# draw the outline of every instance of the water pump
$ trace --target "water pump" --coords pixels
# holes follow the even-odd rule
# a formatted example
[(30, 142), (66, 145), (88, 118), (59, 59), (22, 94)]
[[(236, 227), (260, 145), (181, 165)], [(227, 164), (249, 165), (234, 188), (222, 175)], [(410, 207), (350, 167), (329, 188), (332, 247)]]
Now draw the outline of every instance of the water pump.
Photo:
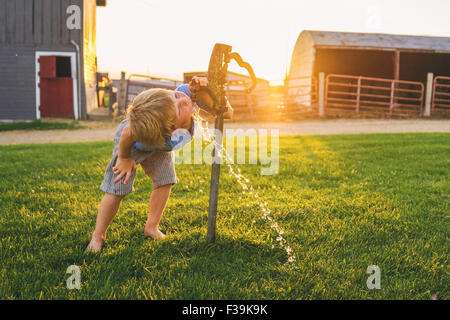
[(220, 171), (220, 161), (216, 161), (217, 157), (221, 158), (221, 154), (218, 150), (222, 148), (223, 124), (224, 124), (223, 114), (227, 109), (227, 101), (225, 95), (225, 87), (227, 83), (227, 74), (229, 62), (233, 59), (237, 62), (239, 66), (246, 68), (252, 81), (250, 85), (244, 92), (248, 94), (256, 87), (256, 77), (252, 68), (248, 63), (244, 62), (239, 54), (232, 51), (232, 47), (228, 45), (217, 43), (214, 47), (211, 55), (208, 70), (208, 86), (202, 89), (193, 96), (193, 100), (200, 98), (210, 108), (212, 113), (216, 115), (215, 126), (215, 131), (212, 169), (211, 174), (210, 195), (208, 213), (208, 227), (206, 239), (207, 242), (215, 242), (217, 208)]

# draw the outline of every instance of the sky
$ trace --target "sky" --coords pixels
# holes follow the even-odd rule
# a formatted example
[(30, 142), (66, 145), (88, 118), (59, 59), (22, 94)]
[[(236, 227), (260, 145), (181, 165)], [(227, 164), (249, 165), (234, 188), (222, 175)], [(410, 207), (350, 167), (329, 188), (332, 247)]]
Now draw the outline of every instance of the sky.
[[(251, 64), (257, 77), (274, 81), (284, 79), (297, 38), (302, 30), (313, 30), (444, 36), (450, 37), (450, 0), (312, 0), (174, 0), (107, 0), (107, 6), (97, 8), (97, 51), (99, 71), (108, 72), (116, 79), (122, 70), (128, 74), (136, 73), (181, 80), (184, 72), (207, 70), (211, 52), (215, 43), (225, 43), (232, 46), (234, 51), (239, 53), (243, 59)], [(246, 74), (234, 61), (229, 64), (229, 70)]]

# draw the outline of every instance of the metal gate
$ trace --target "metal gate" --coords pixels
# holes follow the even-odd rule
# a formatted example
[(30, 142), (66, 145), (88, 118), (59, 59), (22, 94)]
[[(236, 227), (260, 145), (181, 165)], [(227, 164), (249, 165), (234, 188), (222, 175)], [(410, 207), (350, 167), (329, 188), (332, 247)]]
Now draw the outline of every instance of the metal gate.
[(423, 106), (424, 94), (424, 86), (421, 82), (417, 82), (389, 79), (346, 75), (330, 74), (326, 76), (325, 95), (325, 106), (327, 114), (334, 113), (342, 114), (344, 112), (372, 114), (395, 115), (400, 116), (421, 115)]
[(446, 112), (450, 112), (450, 77), (440, 76), (434, 77), (433, 86), (432, 109), (432, 113)]

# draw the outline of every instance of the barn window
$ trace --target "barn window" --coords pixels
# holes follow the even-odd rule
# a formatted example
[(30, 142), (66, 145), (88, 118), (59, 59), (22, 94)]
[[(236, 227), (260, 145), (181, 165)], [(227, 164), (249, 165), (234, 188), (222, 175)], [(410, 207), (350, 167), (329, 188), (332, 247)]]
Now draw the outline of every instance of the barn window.
[(56, 59), (56, 77), (59, 78), (68, 78), (72, 77), (71, 72), (71, 61), (70, 57), (57, 56)]

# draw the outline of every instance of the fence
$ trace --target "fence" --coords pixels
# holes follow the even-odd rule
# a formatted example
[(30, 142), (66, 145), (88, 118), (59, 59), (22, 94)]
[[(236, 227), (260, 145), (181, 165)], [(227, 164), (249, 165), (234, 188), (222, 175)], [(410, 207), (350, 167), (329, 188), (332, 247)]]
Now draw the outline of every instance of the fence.
[[(249, 94), (244, 91), (248, 83), (231, 81), (226, 88), (226, 94), (234, 109), (234, 121), (265, 120), (274, 121), (290, 119), (314, 117), (318, 115), (354, 115), (415, 116), (427, 116), (441, 112), (450, 112), (450, 77), (439, 76), (434, 78), (430, 75), (427, 87), (427, 93), (426, 106), (424, 111), (424, 84), (420, 82), (336, 74), (330, 74), (326, 77), (322, 76), (320, 85), (317, 77), (298, 77), (285, 80), (284, 87), (279, 85), (279, 90), (275, 92), (268, 86), (260, 86)], [(127, 80), (123, 79), (125, 89), (123, 98), (127, 106), (137, 94), (144, 90), (157, 87), (161, 88), (174, 89), (183, 83), (171, 80), (137, 75), (131, 75)], [(131, 78), (144, 78), (138, 81)], [(319, 90), (321, 99), (319, 100)]]
[(249, 94), (245, 91), (248, 87), (248, 83), (241, 83), (231, 82), (225, 89), (225, 93), (234, 110), (234, 120), (261, 120), (270, 116), (273, 115), (273, 104), (271, 100), (270, 89), (262, 86), (258, 86)]
[(360, 114), (373, 114), (396, 115), (400, 116), (421, 115), (423, 106), (424, 94), (424, 86), (421, 82), (417, 82), (369, 77), (329, 74), (326, 78), (325, 93), (325, 102), (326, 114), (353, 112)]
[[(175, 81), (170, 79), (158, 78), (148, 76), (144, 75), (135, 74), (131, 74), (128, 78), (126, 82), (125, 95), (125, 107), (129, 105), (135, 97), (141, 92), (148, 89), (155, 88), (161, 88), (173, 90), (178, 86), (182, 84), (182, 82)], [(140, 78), (144, 80), (130, 80), (133, 78)]]
[(284, 102), (286, 114), (288, 116), (293, 116), (297, 114), (312, 113), (317, 112), (318, 90), (317, 82), (317, 78), (313, 76), (314, 77), (296, 77), (290, 78), (285, 81), (285, 97)]
[(450, 112), (450, 77), (438, 76), (434, 78), (433, 85), (432, 111), (432, 113)]

